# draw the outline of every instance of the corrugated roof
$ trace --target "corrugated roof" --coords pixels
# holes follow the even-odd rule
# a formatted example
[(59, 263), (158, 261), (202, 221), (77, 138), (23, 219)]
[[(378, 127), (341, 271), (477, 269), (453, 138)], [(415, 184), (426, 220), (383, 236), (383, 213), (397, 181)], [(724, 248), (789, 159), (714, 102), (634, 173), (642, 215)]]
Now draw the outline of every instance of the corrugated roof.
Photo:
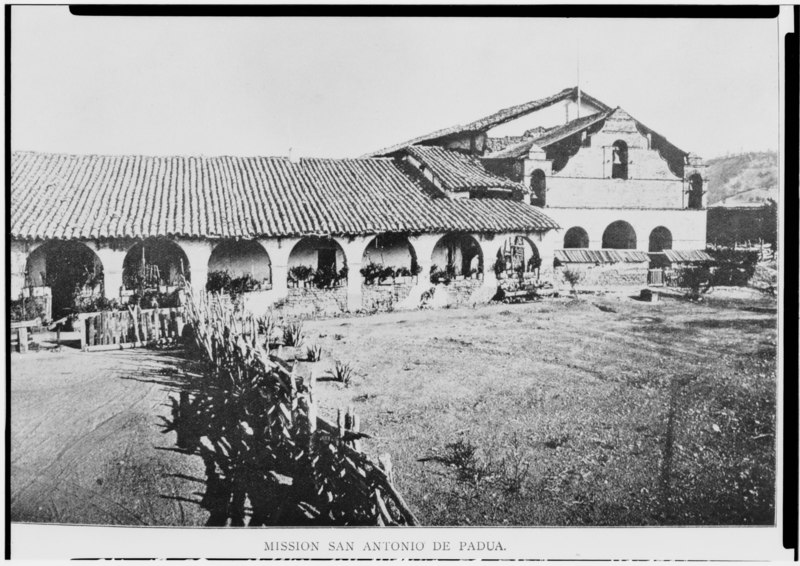
[(559, 249), (555, 250), (555, 258), (563, 263), (617, 263), (621, 262), (632, 263), (645, 262), (649, 261), (649, 256), (647, 252), (636, 250), (612, 249), (602, 249), (598, 250), (572, 248), (568, 249)]
[(195, 237), (274, 237), (313, 234), (352, 235), (391, 232), (439, 232), (458, 231), (481, 232), (533, 231), (559, 227), (539, 209), (522, 202), (497, 199), (453, 199), (431, 195), (423, 185), (404, 173), (398, 164), (389, 159), (301, 159), (298, 164), (281, 157), (168, 157), (71, 155), (15, 151), (12, 156), (11, 208), (10, 237), (24, 239), (174, 236)]
[(436, 146), (413, 146), (406, 149), (407, 152), (426, 166), (438, 177), (445, 189), (453, 191), (461, 191), (473, 188), (500, 188), (516, 190), (527, 192), (525, 185), (487, 171), (480, 161), (459, 151), (449, 150)]
[[(550, 96), (503, 109), (483, 118), (464, 125), (458, 125), (443, 129), (365, 155), (367, 157), (386, 155), (390, 154), (410, 146), (466, 132), (477, 132), (484, 131), (564, 100), (577, 98), (577, 87), (570, 87)], [(605, 111), (611, 108), (582, 90), (581, 95), (583, 100)]]
[(713, 257), (703, 250), (664, 250), (660, 252), (653, 252), (656, 253), (664, 254), (669, 261), (674, 263), (687, 262), (696, 262), (713, 261)]

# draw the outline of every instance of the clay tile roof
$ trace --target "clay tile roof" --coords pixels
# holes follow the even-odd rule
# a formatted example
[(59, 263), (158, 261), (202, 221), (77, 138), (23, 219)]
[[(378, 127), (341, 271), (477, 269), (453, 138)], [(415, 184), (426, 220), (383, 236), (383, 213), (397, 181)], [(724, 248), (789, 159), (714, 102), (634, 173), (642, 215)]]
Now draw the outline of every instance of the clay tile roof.
[[(577, 87), (570, 87), (550, 96), (503, 109), (483, 118), (464, 125), (458, 125), (436, 131), (368, 154), (363, 157), (387, 155), (403, 149), (409, 146), (432, 141), (450, 136), (467, 132), (477, 132), (484, 131), (567, 99), (575, 99), (577, 95)], [(594, 105), (604, 111), (610, 110), (609, 106), (582, 91), (582, 99)]]
[(437, 146), (414, 146), (407, 148), (407, 152), (425, 165), (438, 177), (445, 189), (452, 191), (462, 191), (474, 188), (499, 188), (516, 190), (527, 192), (525, 185), (487, 171), (483, 165), (478, 159), (457, 151), (444, 149)]
[(713, 257), (703, 250), (664, 250), (661, 252), (653, 252), (664, 254), (669, 261), (673, 263), (696, 262), (700, 262), (713, 261)]
[(432, 195), (424, 185), (404, 173), (398, 164), (389, 159), (301, 159), (298, 164), (281, 157), (171, 157), (72, 155), (14, 151), (12, 161), (10, 237), (21, 239), (119, 238), (124, 237), (175, 236), (212, 238), (235, 237), (277, 237), (307, 235), (365, 235), (386, 232), (433, 232), (466, 231), (479, 233), (547, 230), (559, 226), (538, 208), (521, 202), (497, 199), (453, 199)]
[(555, 259), (563, 263), (617, 263), (621, 262), (632, 263), (645, 262), (649, 261), (649, 256), (647, 252), (636, 250), (612, 249), (604, 249), (596, 250), (571, 248), (569, 249), (559, 249), (555, 250)]

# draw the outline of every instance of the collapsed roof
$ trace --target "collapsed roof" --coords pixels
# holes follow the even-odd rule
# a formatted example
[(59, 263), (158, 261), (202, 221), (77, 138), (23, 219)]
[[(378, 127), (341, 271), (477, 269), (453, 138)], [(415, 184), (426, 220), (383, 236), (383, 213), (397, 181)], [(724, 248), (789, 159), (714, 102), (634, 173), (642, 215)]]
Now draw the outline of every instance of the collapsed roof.
[[(550, 96), (503, 109), (483, 118), (476, 120), (465, 125), (458, 125), (436, 131), (365, 155), (364, 157), (371, 157), (388, 155), (411, 146), (424, 143), (429, 144), (450, 137), (467, 133), (484, 132), (492, 128), (566, 100), (577, 100), (578, 92), (578, 87), (570, 87)], [(585, 92), (581, 92), (581, 99), (598, 108), (602, 111), (607, 111), (611, 108)]]
[[(409, 148), (442, 144), (454, 138), (468, 134), (485, 133), (497, 126), (536, 112), (566, 100), (578, 101), (578, 87), (570, 87), (550, 96), (500, 110), (488, 116), (464, 125), (457, 125), (422, 136), (368, 154), (364, 157), (392, 155)], [(620, 107), (613, 108), (585, 92), (580, 91), (581, 100), (598, 109), (597, 113), (572, 120), (563, 125), (550, 128), (540, 128), (527, 132), (525, 136), (520, 136), (518, 141), (492, 151), (481, 157), (485, 159), (503, 159), (524, 157), (534, 144), (542, 148), (546, 148), (591, 128), (595, 128), (605, 120), (613, 117), (616, 112), (625, 113)], [(653, 148), (665, 158), (676, 175), (682, 176), (684, 163), (690, 154), (668, 141), (665, 137), (632, 117), (642, 135), (650, 135)]]

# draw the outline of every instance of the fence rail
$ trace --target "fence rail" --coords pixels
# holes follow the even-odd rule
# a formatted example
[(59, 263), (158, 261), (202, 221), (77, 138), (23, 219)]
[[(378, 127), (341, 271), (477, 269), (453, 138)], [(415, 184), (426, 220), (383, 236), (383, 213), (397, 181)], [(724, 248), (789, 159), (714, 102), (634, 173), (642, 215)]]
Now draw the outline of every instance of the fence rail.
[(77, 320), (81, 341), (81, 349), (85, 351), (95, 351), (139, 347), (154, 343), (163, 344), (174, 343), (181, 335), (185, 324), (183, 308), (170, 308), (142, 309), (135, 307), (127, 310), (80, 313)]

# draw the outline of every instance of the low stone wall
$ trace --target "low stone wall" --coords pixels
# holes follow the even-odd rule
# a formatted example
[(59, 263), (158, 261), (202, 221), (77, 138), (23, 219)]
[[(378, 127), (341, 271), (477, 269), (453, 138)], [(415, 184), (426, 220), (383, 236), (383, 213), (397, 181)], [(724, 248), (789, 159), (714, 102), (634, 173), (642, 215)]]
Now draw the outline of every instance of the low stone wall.
[[(572, 263), (568, 267), (572, 269), (577, 269), (583, 273), (583, 279), (577, 284), (575, 288), (598, 287), (647, 286), (648, 262), (626, 263), (603, 264), (599, 265)], [(555, 277), (557, 285), (566, 288), (570, 287), (563, 277), (564, 265), (555, 269)]]
[(347, 287), (343, 285), (338, 287), (321, 289), (314, 287), (304, 287), (289, 288), (287, 297), (275, 304), (275, 308), (285, 317), (298, 318), (310, 318), (318, 316), (330, 316), (342, 313), (347, 310)]
[(395, 304), (407, 298), (414, 284), (411, 282), (396, 282), (388, 285), (371, 284), (369, 285), (362, 284), (362, 309), (368, 312), (377, 311), (385, 311), (392, 310)]
[(448, 304), (454, 305), (469, 304), (471, 295), (479, 288), (482, 287), (484, 283), (482, 279), (464, 279), (462, 280), (453, 280), (446, 284), (438, 283), (436, 286), (445, 290), (448, 297)]

